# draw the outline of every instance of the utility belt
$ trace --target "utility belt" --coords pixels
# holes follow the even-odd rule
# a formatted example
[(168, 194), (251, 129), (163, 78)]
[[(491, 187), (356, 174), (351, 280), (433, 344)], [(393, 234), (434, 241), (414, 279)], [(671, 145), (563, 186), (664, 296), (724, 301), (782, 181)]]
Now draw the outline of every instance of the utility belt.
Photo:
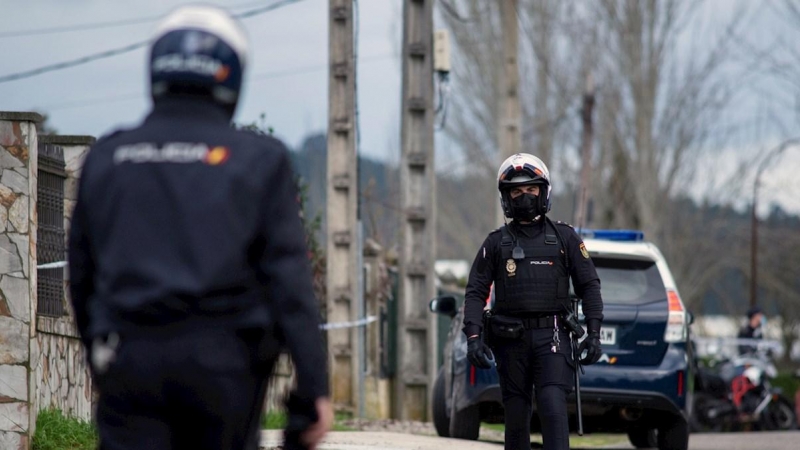
[(499, 315), (490, 310), (486, 310), (483, 316), (483, 323), (484, 337), (488, 345), (500, 339), (521, 339), (525, 330), (536, 329), (541, 329), (564, 330), (568, 332), (576, 332), (582, 335), (584, 331), (573, 314), (554, 314), (537, 317), (518, 317)]

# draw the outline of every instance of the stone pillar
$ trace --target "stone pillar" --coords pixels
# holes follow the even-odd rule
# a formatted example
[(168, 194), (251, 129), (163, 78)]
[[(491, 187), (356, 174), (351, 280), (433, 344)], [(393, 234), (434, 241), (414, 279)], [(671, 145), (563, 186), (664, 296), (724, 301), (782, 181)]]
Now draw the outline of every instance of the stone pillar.
[[(67, 314), (60, 317), (38, 315), (35, 322), (37, 334), (36, 343), (37, 352), (32, 355), (30, 367), (33, 373), (35, 390), (31, 398), (32, 405), (38, 410), (45, 408), (58, 408), (66, 415), (87, 421), (91, 420), (93, 411), (93, 394), (91, 378), (86, 363), (86, 357), (71, 312), (71, 308), (66, 307)], [(68, 233), (71, 215), (77, 196), (77, 185), (84, 158), (95, 138), (91, 136), (77, 136), (45, 135), (39, 137), (39, 144), (55, 145), (63, 151), (66, 177), (64, 181), (64, 228)], [(68, 275), (65, 271), (65, 300), (68, 300)]]
[(30, 325), (36, 316), (36, 203), (37, 181), (37, 137), (36, 124), (43, 119), (38, 113), (0, 112), (0, 381), (0, 449), (28, 449), (34, 430), (37, 411), (30, 406), (31, 393), (36, 391), (30, 367), (31, 353), (35, 351), (35, 326)]

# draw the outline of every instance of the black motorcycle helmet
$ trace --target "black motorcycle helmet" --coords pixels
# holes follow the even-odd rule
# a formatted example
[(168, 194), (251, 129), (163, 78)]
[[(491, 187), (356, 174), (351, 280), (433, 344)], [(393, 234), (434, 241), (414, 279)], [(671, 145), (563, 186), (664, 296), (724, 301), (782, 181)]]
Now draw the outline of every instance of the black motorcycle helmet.
[(178, 9), (165, 18), (158, 28), (150, 52), (150, 67), (151, 95), (155, 102), (166, 97), (178, 95), (198, 96), (210, 99), (224, 108), (232, 116), (239, 99), (248, 46), (247, 39), (241, 26), (224, 10), (208, 6), (186, 6)]

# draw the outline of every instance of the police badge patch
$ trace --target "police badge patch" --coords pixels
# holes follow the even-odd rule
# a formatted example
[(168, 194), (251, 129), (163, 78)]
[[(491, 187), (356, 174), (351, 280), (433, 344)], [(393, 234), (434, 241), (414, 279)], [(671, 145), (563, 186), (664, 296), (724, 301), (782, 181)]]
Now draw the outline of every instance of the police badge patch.
[(506, 269), (509, 277), (515, 276), (516, 274), (516, 264), (514, 260), (515, 259), (508, 259), (506, 265)]
[(582, 255), (585, 259), (589, 259), (589, 254), (586, 248), (584, 243), (581, 243), (579, 246), (580, 251)]

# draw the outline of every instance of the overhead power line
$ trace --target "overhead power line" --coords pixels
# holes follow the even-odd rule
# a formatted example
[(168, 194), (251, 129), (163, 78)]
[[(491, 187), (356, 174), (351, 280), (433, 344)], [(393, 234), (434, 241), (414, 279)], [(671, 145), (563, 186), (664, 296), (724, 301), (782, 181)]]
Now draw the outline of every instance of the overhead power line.
[[(16, 73), (0, 76), (0, 83), (2, 83), (27, 78), (49, 72), (66, 69), (98, 60), (116, 56), (136, 50), (149, 44), (150, 40), (146, 40), (101, 52), (88, 55), (72, 60), (48, 65)], [(236, 14), (232, 16), (242, 19), (245, 19), (277, 9), (281, 7), (296, 3), (303, 0), (282, 0), (270, 5)]]
[[(134, 100), (145, 98), (145, 93), (141, 92), (135, 93), (131, 92), (126, 94), (65, 102), (52, 105), (48, 107), (42, 107), (37, 109), (49, 112), (58, 110), (87, 107), (103, 104)], [(299, 75), (316, 72), (327, 69), (329, 65), (323, 64), (318, 64), (284, 70), (258, 73), (248, 78), (253, 82), (290, 76)], [(377, 55), (360, 59), (359, 63), (363, 64), (394, 59), (396, 55), (388, 54)]]
[[(54, 34), (78, 31), (86, 31), (100, 29), (111, 28), (153, 22), (166, 16), (168, 13), (163, 14), (126, 19), (115, 20), (50, 27), (34, 29), (0, 32), (0, 39), (7, 38)], [(229, 9), (238, 9), (263, 4), (263, 0), (256, 2), (250, 2), (242, 4), (230, 6)]]
[(82, 24), (25, 30), (22, 30), (0, 33), (0, 39), (6, 38), (41, 35), (52, 34), (76, 31), (83, 31), (97, 29), (110, 28), (152, 22), (163, 17), (162, 14), (157, 16), (153, 16), (111, 21)]
[(44, 66), (38, 68), (6, 75), (0, 76), (0, 83), (2, 83), (27, 78), (48, 72), (60, 70), (88, 63), (97, 60), (111, 57), (130, 52), (145, 46), (151, 41), (147, 40), (113, 49), (85, 56), (72, 60)]

